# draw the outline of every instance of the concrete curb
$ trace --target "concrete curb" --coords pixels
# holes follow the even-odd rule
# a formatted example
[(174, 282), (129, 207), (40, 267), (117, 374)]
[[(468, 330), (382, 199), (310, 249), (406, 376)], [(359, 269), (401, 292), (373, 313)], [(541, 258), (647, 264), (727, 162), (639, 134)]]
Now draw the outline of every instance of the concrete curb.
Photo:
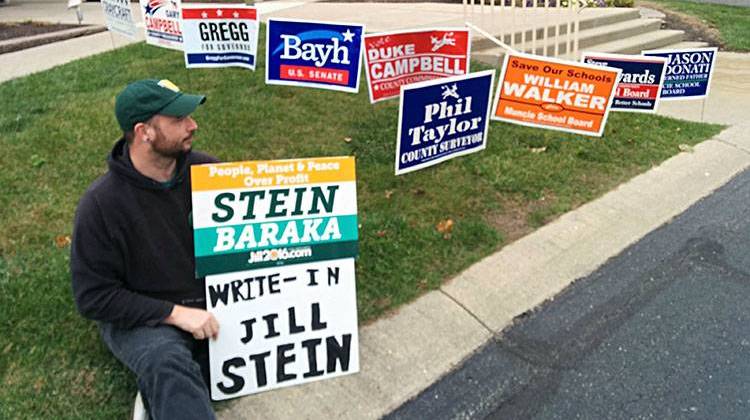
[(584, 277), (656, 228), (670, 220), (750, 166), (750, 124), (741, 124), (725, 130), (715, 137), (698, 145), (690, 152), (680, 153), (647, 172), (636, 177), (603, 196), (572, 211), (465, 270), (438, 290), (428, 293), (391, 316), (362, 328), (360, 332), (360, 353), (362, 370), (359, 374), (242, 398), (218, 414), (221, 419), (278, 418), (326, 419), (379, 418), (415, 396), (469, 356), (479, 347), (511, 324), (515, 317), (550, 299), (578, 278)]

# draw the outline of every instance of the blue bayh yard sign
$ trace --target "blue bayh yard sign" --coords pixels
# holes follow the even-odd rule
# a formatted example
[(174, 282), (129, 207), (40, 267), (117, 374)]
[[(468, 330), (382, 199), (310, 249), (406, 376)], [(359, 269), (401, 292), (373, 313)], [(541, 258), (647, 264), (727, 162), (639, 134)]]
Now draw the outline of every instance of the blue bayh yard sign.
[(479, 151), (485, 149), (488, 124), (491, 94), (494, 75), (494, 69), (470, 74), (466, 76), (459, 76), (418, 83), (402, 87), (395, 171), (397, 175), (421, 169), (455, 157)]
[(269, 19), (267, 26), (267, 37), (266, 84), (273, 84), (303, 86), (350, 92), (358, 92), (360, 77), (363, 25), (275, 19)]

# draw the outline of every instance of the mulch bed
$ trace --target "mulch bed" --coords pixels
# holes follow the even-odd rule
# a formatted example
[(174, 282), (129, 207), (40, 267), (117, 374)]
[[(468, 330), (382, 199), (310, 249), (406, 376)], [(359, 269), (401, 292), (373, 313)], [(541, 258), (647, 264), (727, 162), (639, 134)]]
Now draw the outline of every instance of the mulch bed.
[(75, 28), (81, 26), (74, 24), (56, 24), (41, 22), (25, 21), (23, 22), (0, 23), (0, 41), (29, 36)]

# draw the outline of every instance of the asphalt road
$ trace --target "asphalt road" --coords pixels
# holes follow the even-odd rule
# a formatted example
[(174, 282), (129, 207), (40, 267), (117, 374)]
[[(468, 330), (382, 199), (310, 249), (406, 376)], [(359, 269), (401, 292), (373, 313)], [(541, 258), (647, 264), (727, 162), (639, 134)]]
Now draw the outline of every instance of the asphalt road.
[(516, 319), (514, 324), (449, 375), (389, 415), (390, 419), (749, 419), (750, 410), (750, 171), (746, 171), (669, 223), (651, 233), (587, 277), (577, 281), (555, 299)]

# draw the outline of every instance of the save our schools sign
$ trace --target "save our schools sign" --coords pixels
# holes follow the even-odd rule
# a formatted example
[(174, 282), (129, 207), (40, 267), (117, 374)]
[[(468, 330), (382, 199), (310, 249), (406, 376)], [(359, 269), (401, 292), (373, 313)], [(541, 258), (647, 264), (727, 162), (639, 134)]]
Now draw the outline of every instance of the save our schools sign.
[(154, 45), (178, 50), (182, 50), (183, 39), (180, 21), (180, 14), (181, 0), (139, 0), (140, 7), (144, 22), (146, 43)]
[(710, 83), (715, 65), (715, 60), (718, 48), (712, 47), (709, 48), (697, 48), (677, 50), (653, 50), (643, 51), (642, 54), (646, 56), (663, 57), (668, 59), (664, 82), (661, 93), (661, 100), (700, 99), (709, 95)]
[(324, 158), (242, 162), (192, 166), (191, 171), (196, 268), (198, 275), (205, 275), (207, 309), (215, 316), (221, 328), (218, 338), (209, 342), (210, 387), (213, 400), (221, 400), (264, 391), (359, 372), (359, 360), (354, 259), (357, 251), (357, 234), (355, 166), (353, 157)]
[(253, 70), (256, 66), (258, 35), (258, 14), (256, 8), (239, 4), (214, 5), (204, 4), (184, 4), (181, 13), (183, 25), (184, 48), (186, 67), (226, 67), (231, 66), (247, 68)]
[(538, 127), (587, 135), (602, 136), (615, 91), (615, 88), (621, 69), (599, 66), (519, 53), (506, 54), (502, 73), (496, 93), (492, 115), (493, 119), (527, 126)]
[(273, 266), (356, 256), (358, 248), (355, 166), (353, 157), (240, 162), (191, 166), (191, 173), (196, 271), (199, 276)]
[(583, 52), (582, 61), (587, 64), (598, 65), (622, 69), (617, 85), (614, 99), (611, 107), (613, 111), (642, 112), (653, 113), (657, 108), (665, 72), (667, 59), (662, 57), (651, 57), (632, 55), (593, 53)]
[(312, 87), (356, 93), (359, 89), (362, 37), (365, 26), (357, 24), (333, 23), (299, 20), (269, 19), (267, 25), (266, 48), (266, 84)]
[(134, 39), (136, 35), (136, 28), (130, 7), (130, 0), (101, 0), (102, 9), (107, 27), (110, 32), (114, 32), (125, 36)]
[(401, 31), (364, 35), (365, 59), (370, 99), (372, 103), (398, 96), (402, 85), (439, 78), (467, 74), (469, 70), (470, 38), (468, 29), (458, 28)]
[(483, 150), (486, 146), (492, 85), (494, 76), (494, 69), (465, 75), (433, 80), (401, 87), (401, 95), (395, 170), (396, 176), (430, 166), (455, 157)]

